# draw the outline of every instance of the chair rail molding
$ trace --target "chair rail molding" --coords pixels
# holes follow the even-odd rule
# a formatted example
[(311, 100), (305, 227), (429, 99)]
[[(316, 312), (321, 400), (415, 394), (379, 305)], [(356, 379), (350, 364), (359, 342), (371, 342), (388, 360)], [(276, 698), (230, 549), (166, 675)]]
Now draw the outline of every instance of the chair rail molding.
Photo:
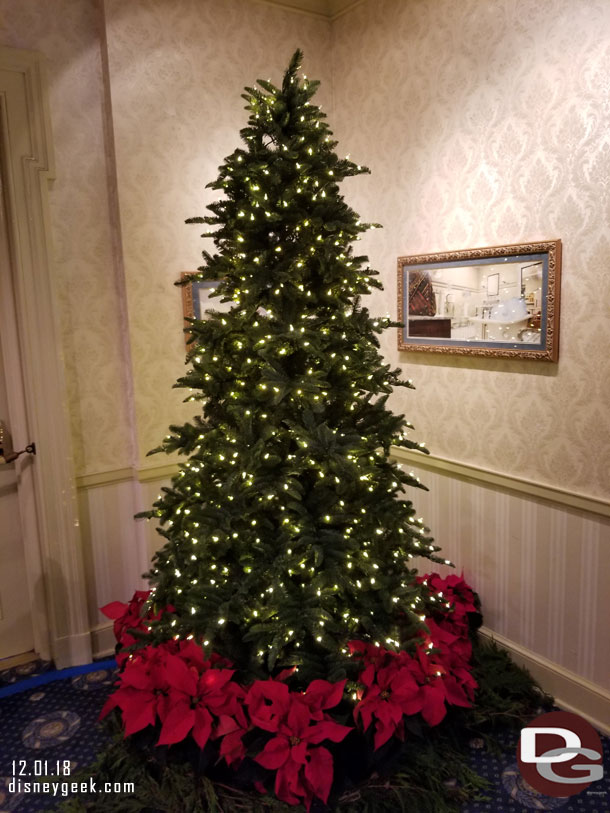
[(610, 502), (597, 497), (570, 491), (548, 484), (537, 483), (527, 479), (432, 455), (428, 455), (398, 447), (392, 447), (392, 455), (397, 462), (441, 474), (468, 482), (478, 483), (491, 488), (497, 488), (504, 491), (521, 493), (531, 498), (537, 498), (558, 505), (565, 509), (574, 509), (610, 518)]
[(5, 191), (13, 283), (25, 390), (27, 418), (38, 453), (32, 467), (34, 478), (34, 499), (40, 538), (40, 574), (28, 573), (28, 578), (38, 575), (47, 603), (50, 652), (59, 668), (88, 662), (91, 658), (91, 637), (89, 629), (70, 435), (67, 417), (66, 396), (48, 210), (48, 183), (55, 175), (44, 57), (36, 52), (0, 47), (0, 96), (5, 154)]
[(332, 21), (358, 6), (363, 4), (366, 0), (255, 0), (255, 1), (277, 6), (293, 11)]
[[(547, 484), (536, 483), (527, 479), (432, 455), (428, 455), (398, 447), (392, 447), (390, 456), (398, 463), (424, 469), (468, 482), (478, 483), (508, 492), (516, 492), (530, 498), (536, 498), (566, 509), (573, 509), (610, 518), (610, 502), (589, 495), (573, 492)], [(141, 483), (160, 482), (170, 479), (179, 473), (179, 462), (174, 462), (77, 475), (76, 482), (79, 490), (132, 480), (136, 480)]]

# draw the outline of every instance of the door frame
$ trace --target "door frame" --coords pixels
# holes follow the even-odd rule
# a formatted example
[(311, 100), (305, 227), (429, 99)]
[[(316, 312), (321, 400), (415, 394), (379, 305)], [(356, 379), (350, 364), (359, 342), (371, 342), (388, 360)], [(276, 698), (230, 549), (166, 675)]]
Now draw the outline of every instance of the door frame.
[[(8, 231), (8, 210), (6, 182), (6, 148), (5, 127), (0, 124), (0, 327), (2, 364), (5, 387), (8, 413), (0, 415), (3, 421), (8, 421), (11, 437), (20, 449), (30, 441), (31, 434), (28, 426), (17, 323), (14, 302), (13, 270)], [(29, 456), (19, 457), (12, 465), (16, 497), (16, 509), (19, 519), (19, 544), (23, 553), (27, 591), (29, 597), (28, 608), (33, 637), (32, 642), (26, 641), (15, 655), (20, 654), (33, 647), (44, 659), (50, 656), (48, 625), (45, 612), (46, 602), (42, 572), (37, 516), (34, 494), (33, 461)], [(4, 105), (0, 100), (0, 113), (4, 112)], [(38, 618), (38, 625), (34, 626), (34, 618)], [(0, 597), (4, 606), (4, 597)]]
[(24, 396), (21, 404), (15, 394), (13, 420), (15, 440), (37, 443), (36, 459), (19, 458), (17, 471), (24, 488), (30, 482), (32, 499), (23, 508), (25, 554), (36, 649), (44, 657), (52, 657), (58, 668), (91, 662), (91, 644), (66, 394), (48, 206), (48, 185), (55, 175), (44, 57), (36, 52), (0, 47), (0, 130), (5, 158), (3, 177), (16, 323), (15, 341), (9, 343), (9, 365), (14, 368), (16, 352), (20, 357)]

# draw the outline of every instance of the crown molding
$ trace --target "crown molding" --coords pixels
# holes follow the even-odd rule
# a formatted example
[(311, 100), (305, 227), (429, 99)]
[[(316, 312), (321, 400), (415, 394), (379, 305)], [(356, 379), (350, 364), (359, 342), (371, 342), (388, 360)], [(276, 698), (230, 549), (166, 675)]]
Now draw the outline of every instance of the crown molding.
[(367, 0), (328, 0), (327, 5), (330, 11), (330, 17), (333, 21), (341, 16), (363, 4)]
[(333, 21), (349, 11), (362, 4), (366, 0), (254, 0), (260, 2), (326, 20)]

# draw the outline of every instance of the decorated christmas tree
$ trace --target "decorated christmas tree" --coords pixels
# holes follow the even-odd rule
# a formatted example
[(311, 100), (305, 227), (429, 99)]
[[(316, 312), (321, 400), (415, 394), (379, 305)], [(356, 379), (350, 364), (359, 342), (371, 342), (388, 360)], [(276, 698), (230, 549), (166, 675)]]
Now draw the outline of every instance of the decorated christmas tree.
[(205, 262), (195, 279), (217, 281), (215, 296), (232, 305), (228, 312), (209, 311), (206, 319), (193, 321), (189, 371), (178, 382), (202, 408), (202, 414), (183, 426), (173, 426), (161, 449), (189, 456), (172, 485), (154, 507), (167, 543), (157, 554), (151, 574), (155, 603), (176, 607), (155, 624), (154, 639), (197, 634), (251, 675), (269, 675), (277, 667), (298, 665), (301, 682), (323, 675), (334, 681), (345, 676), (350, 662), (344, 645), (352, 638), (383, 642), (393, 647), (408, 645), (421, 625), (422, 586), (416, 584), (408, 561), (418, 555), (439, 561), (411, 502), (400, 498), (405, 489), (420, 483), (389, 458), (391, 446), (419, 447), (405, 435), (410, 425), (385, 406), (393, 386), (412, 386), (382, 360), (377, 336), (391, 322), (371, 316), (359, 299), (380, 284), (362, 256), (354, 256), (351, 243), (373, 225), (362, 223), (338, 191), (342, 179), (369, 171), (338, 156), (323, 111), (309, 102), (319, 83), (296, 78), (301, 54), (295, 53), (280, 89), (261, 81), (262, 90), (248, 89), (249, 123), (241, 133), (246, 146), (233, 151), (210, 186), (224, 195), (209, 207), (214, 214), (189, 221), (208, 224), (218, 253), (204, 253)]
[[(409, 800), (410, 809), (452, 810), (441, 780), (450, 772), (462, 780), (462, 799), (477, 783), (459, 759), (439, 724), (451, 717), (454, 732), (473, 723), (471, 708), (477, 683), (473, 675), (471, 633), (478, 620), (476, 596), (460, 577), (418, 576), (411, 563), (417, 557), (443, 563), (407, 495), (421, 483), (390, 458), (392, 446), (425, 450), (407, 436), (413, 426), (386, 406), (393, 386), (412, 386), (385, 363), (379, 351), (378, 333), (397, 324), (372, 316), (360, 299), (381, 283), (352, 245), (372, 224), (362, 223), (340, 194), (339, 182), (369, 170), (338, 156), (323, 112), (310, 102), (319, 84), (298, 75), (302, 54), (296, 52), (279, 88), (264, 80), (245, 91), (249, 120), (241, 133), (244, 144), (225, 159), (211, 187), (222, 194), (207, 216), (189, 221), (208, 225), (215, 246), (193, 279), (217, 282), (214, 295), (231, 307), (191, 321), (187, 373), (177, 382), (200, 411), (189, 423), (172, 427), (159, 450), (184, 455), (177, 475), (145, 516), (156, 521), (165, 543), (156, 554), (149, 575), (153, 590), (136, 594), (128, 606), (116, 602), (103, 609), (115, 622), (122, 674), (103, 714), (114, 709), (124, 737), (123, 751), (104, 758), (102, 773), (136, 779), (141, 806), (129, 810), (178, 809), (188, 794), (195, 810), (280, 810), (299, 804), (321, 810), (395, 810), (397, 798)], [(499, 658), (502, 690), (483, 688), (489, 703), (514, 713), (518, 681)], [(103, 810), (122, 809), (108, 796)]]

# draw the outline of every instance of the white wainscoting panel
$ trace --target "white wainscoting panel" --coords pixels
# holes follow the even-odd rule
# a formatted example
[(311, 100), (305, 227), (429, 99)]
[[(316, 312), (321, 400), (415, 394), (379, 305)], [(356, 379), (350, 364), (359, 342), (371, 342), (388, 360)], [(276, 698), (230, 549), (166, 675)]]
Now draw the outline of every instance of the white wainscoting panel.
[(134, 519), (134, 514), (142, 508), (139, 492), (141, 485), (136, 481), (126, 481), (111, 483), (79, 489), (79, 504), (85, 555), (85, 566), (89, 615), (92, 628), (97, 629), (108, 625), (108, 620), (99, 611), (99, 607), (116, 600), (127, 601), (136, 589), (144, 589), (147, 583), (141, 578), (148, 566), (149, 556), (144, 523)]
[(426, 492), (415, 489), (408, 495), (446, 557), (452, 561), (481, 596), (486, 627), (494, 633), (520, 646), (606, 690), (610, 689), (610, 652), (608, 626), (610, 615), (610, 520), (606, 517), (479, 483), (467, 482), (445, 474), (409, 464), (407, 468), (413, 471), (430, 490)]

